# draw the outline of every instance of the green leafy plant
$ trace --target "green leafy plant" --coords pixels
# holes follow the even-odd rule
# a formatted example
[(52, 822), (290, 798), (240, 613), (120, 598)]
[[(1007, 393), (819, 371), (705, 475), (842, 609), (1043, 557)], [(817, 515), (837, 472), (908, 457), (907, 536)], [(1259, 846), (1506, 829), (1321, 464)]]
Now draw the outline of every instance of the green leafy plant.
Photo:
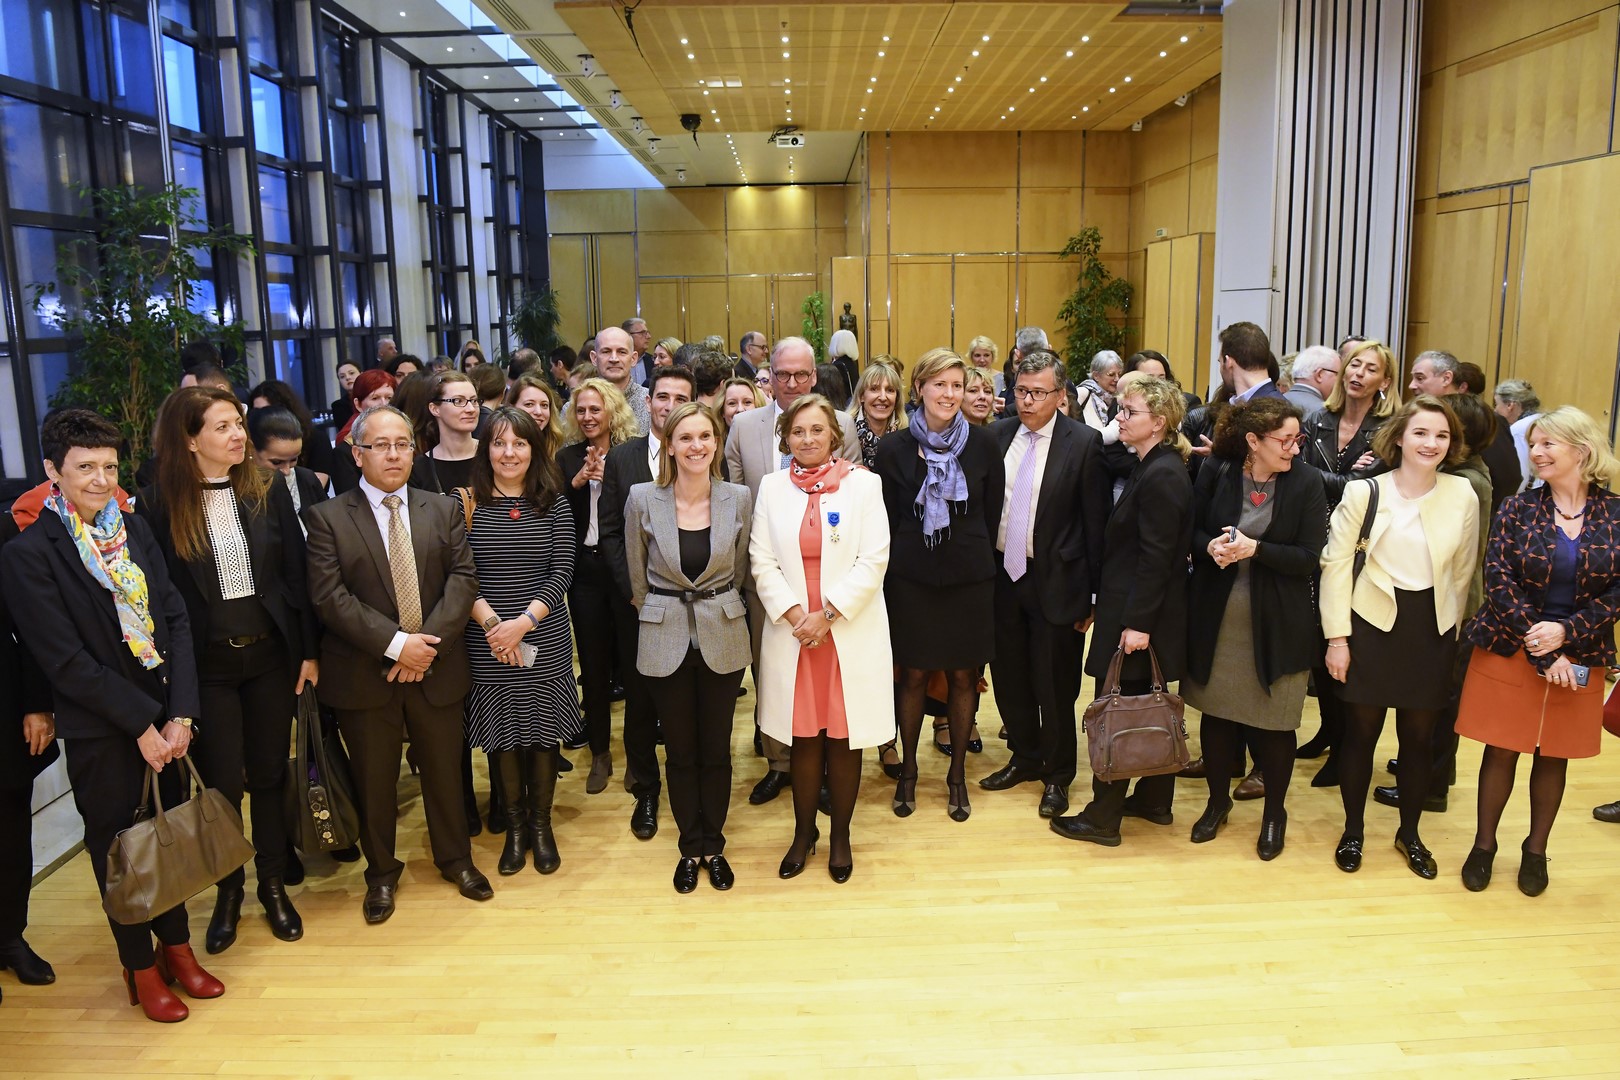
[(523, 346), (533, 349), (544, 359), (555, 349), (564, 343), (558, 332), (561, 321), (558, 292), (548, 287), (525, 293), (515, 306), (508, 319), (508, 329), (521, 341)]
[(1126, 314), (1132, 293), (1130, 283), (1112, 275), (1100, 258), (1102, 236), (1099, 228), (1089, 225), (1069, 239), (1059, 255), (1065, 259), (1073, 257), (1078, 261), (1076, 287), (1058, 308), (1057, 319), (1066, 335), (1064, 354), (1072, 378), (1078, 381), (1088, 376), (1092, 357), (1099, 351), (1110, 349), (1123, 354), (1127, 335), (1125, 328), (1111, 320), (1111, 313)]
[(811, 344), (818, 364), (825, 357), (827, 337), (826, 326), (826, 298), (823, 292), (818, 291), (807, 296), (801, 308), (802, 320), (802, 336)]
[[(101, 223), (97, 235), (74, 242), (60, 253), (56, 281), (30, 284), (33, 308), (52, 326), (82, 341), (70, 372), (50, 399), (54, 407), (87, 407), (114, 421), (127, 441), (120, 468), (127, 483), (150, 452), (151, 434), (159, 405), (179, 382), (179, 351), (186, 342), (207, 339), (239, 354), (244, 336), (239, 323), (221, 324), (218, 311), (193, 311), (199, 279), (198, 252), (211, 252), (216, 263), (253, 252), (251, 238), (223, 230), (198, 231), (207, 225), (191, 212), (200, 196), (197, 190), (170, 184), (154, 192), (117, 188), (85, 189), (95, 218)], [(76, 309), (63, 301), (77, 296)]]

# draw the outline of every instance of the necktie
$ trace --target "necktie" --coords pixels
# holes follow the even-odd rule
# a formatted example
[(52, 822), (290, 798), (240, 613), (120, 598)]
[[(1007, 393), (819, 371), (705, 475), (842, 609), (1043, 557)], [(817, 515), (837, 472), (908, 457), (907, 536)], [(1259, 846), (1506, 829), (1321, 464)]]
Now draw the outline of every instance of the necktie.
[(1003, 563), (1006, 573), (1013, 582), (1020, 580), (1028, 568), (1025, 543), (1032, 507), (1038, 432), (1026, 429), (1027, 446), (1016, 475), (1008, 508)]
[(422, 614), (419, 587), (410, 538), (399, 510), (403, 500), (399, 496), (390, 494), (381, 501), (390, 513), (389, 524), (388, 549), (390, 569), (395, 589), (399, 623), (402, 630), (410, 634), (420, 632), (422, 625)]

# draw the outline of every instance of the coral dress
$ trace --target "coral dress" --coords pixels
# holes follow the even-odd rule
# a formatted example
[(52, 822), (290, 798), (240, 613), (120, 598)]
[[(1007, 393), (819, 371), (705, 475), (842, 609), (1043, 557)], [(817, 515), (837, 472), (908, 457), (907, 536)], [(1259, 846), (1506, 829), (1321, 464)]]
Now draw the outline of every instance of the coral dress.
[[(830, 634), (822, 646), (813, 649), (801, 646), (795, 678), (792, 733), (795, 738), (811, 738), (823, 732), (830, 738), (845, 739), (849, 737), (843, 687), (836, 645)], [(799, 540), (810, 611), (824, 608), (821, 586), (822, 516), (820, 509), (820, 493), (809, 495), (805, 514), (800, 526)]]

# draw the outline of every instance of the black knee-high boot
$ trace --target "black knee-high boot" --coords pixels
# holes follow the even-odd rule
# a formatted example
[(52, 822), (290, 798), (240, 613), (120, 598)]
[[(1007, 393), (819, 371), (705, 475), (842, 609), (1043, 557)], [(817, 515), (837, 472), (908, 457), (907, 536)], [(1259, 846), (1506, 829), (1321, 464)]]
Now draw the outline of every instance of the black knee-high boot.
[[(503, 875), (517, 874), (524, 866), (528, 839), (526, 831), (527, 814), (521, 800), (513, 800), (507, 809), (506, 839), (498, 863), (498, 872)], [(522, 775), (519, 749), (490, 753), (490, 761), (499, 779), (498, 783), (506, 792), (518, 792), (522, 790)]]
[(530, 846), (534, 853), (535, 867), (541, 874), (550, 874), (558, 869), (561, 861), (552, 829), (552, 809), (557, 779), (557, 758), (561, 755), (554, 747), (542, 748), (530, 748), (524, 752), (527, 767), (526, 772), (528, 788), (525, 808)]

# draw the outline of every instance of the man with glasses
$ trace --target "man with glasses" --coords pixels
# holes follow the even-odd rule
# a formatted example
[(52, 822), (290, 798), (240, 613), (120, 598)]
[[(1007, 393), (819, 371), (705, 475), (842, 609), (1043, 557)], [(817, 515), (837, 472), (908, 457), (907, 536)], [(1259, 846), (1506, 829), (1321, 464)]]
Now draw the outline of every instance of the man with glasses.
[(634, 378), (637, 356), (631, 334), (619, 327), (609, 327), (600, 331), (595, 339), (593, 355), (599, 374), (623, 394), (635, 417), (638, 435), (646, 435), (650, 429), (649, 389)]
[(644, 320), (636, 317), (624, 321), (619, 328), (630, 336), (633, 358), (631, 378), (633, 382), (650, 389), (652, 377), (656, 362), (650, 351), (652, 336)]
[(323, 623), (321, 700), (334, 710), (352, 761), (362, 821), (360, 846), (366, 858), (364, 916), (371, 925), (386, 921), (394, 911), (394, 894), (404, 865), (395, 855), (396, 788), (403, 737), (408, 733), (421, 776), (422, 797), (434, 861), (443, 876), (470, 900), (489, 900), (493, 894), (487, 879), (473, 864), (466, 826), (461, 770), (463, 701), (470, 687), (470, 669), (462, 638), (479, 587), (460, 512), (451, 498), (407, 487), (415, 450), (410, 421), (391, 405), (364, 411), (352, 428), (353, 453), (362, 478), (356, 488), (307, 510), (309, 589)]
[[(745, 484), (756, 499), (763, 477), (788, 467), (790, 455), (782, 452), (776, 426), (782, 413), (803, 395), (814, 392), (816, 381), (815, 351), (805, 339), (791, 336), (781, 339), (771, 353), (769, 368), (773, 405), (738, 413), (728, 434), (725, 451), (727, 477), (731, 482)], [(749, 794), (749, 801), (756, 806), (772, 800), (789, 785), (790, 746), (761, 733), (761, 746), (770, 768)], [(757, 673), (763, 629), (764, 609), (749, 580), (745, 585), (755, 668)], [(839, 457), (859, 464), (862, 459), (854, 422), (847, 413), (838, 412), (843, 444), (836, 452)]]
[(1341, 366), (1339, 351), (1324, 345), (1312, 345), (1300, 351), (1294, 359), (1292, 370), (1293, 383), (1283, 396), (1300, 408), (1306, 417), (1322, 409), (1337, 380)]
[(764, 363), (767, 351), (765, 334), (758, 331), (750, 331), (743, 335), (739, 343), (739, 360), (734, 369), (735, 376), (751, 380), (755, 379)]
[(1038, 812), (1048, 819), (1068, 810), (1068, 788), (1077, 773), (1076, 703), (1081, 686), (1084, 633), (1091, 621), (1092, 600), (1100, 584), (1105, 526), (1112, 504), (1111, 484), (1103, 462), (1103, 438), (1088, 425), (1058, 413), (1064, 391), (1059, 357), (1037, 349), (1018, 361), (1013, 392), (1018, 415), (997, 421), (990, 429), (1001, 451), (1007, 478), (997, 546), (998, 570), (995, 581), (996, 658), (991, 664), (997, 707), (1006, 724), (1012, 756), (1008, 765), (980, 781), (980, 787), (998, 792), (1028, 781), (1044, 785)]

